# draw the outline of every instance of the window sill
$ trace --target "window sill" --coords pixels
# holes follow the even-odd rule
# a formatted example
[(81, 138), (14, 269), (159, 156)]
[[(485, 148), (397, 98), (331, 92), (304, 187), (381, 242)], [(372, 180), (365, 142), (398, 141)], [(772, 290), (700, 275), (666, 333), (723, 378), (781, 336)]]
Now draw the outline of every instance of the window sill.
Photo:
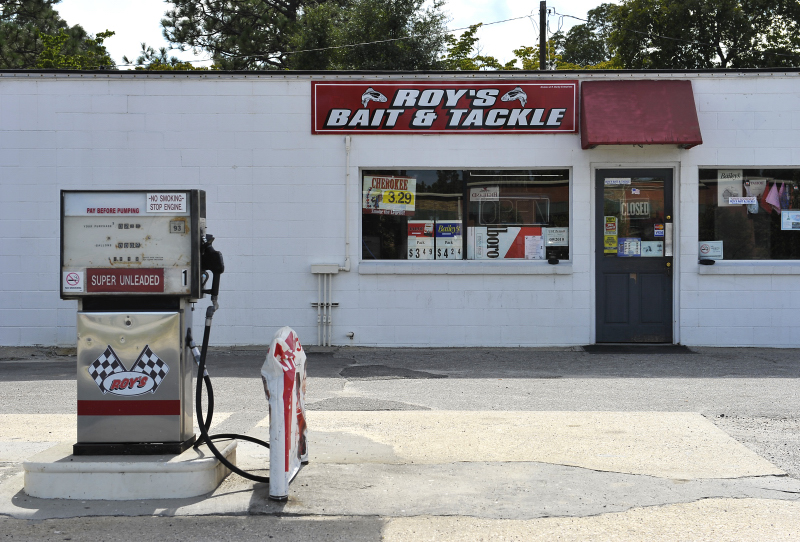
[(800, 262), (795, 260), (789, 261), (732, 261), (719, 260), (713, 265), (698, 265), (698, 274), (705, 275), (800, 275)]
[(571, 262), (563, 261), (555, 266), (544, 261), (533, 262), (529, 260), (517, 261), (477, 261), (473, 260), (459, 261), (426, 261), (422, 262), (389, 260), (377, 261), (361, 261), (358, 266), (358, 273), (364, 275), (569, 275), (573, 273)]

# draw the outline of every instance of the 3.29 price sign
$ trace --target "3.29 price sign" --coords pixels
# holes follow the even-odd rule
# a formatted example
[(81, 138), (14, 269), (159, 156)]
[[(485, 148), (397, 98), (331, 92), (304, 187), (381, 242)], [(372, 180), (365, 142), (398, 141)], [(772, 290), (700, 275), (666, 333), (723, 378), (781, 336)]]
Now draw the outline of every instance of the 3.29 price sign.
[(362, 201), (362, 214), (386, 214), (412, 216), (415, 210), (416, 179), (408, 177), (388, 176), (374, 176), (366, 175), (363, 182)]

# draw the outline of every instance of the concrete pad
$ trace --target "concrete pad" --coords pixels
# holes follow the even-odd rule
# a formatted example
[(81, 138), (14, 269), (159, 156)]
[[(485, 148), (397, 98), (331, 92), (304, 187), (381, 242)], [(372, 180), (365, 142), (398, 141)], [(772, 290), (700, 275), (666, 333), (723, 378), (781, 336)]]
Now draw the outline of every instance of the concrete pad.
[[(785, 474), (784, 472), (734, 440), (699, 414), (668, 412), (536, 412), (462, 411), (342, 412), (308, 411), (311, 461), (342, 462), (343, 451), (350, 445), (350, 451), (365, 450), (357, 462), (412, 463), (432, 464), (467, 461), (503, 462), (514, 461), (541, 462), (605, 471), (646, 475), (676, 479), (727, 478)], [(269, 426), (266, 418), (257, 425)]]
[(800, 503), (775, 500), (751, 499), (709, 499), (696, 502), (658, 507), (638, 508), (620, 513), (578, 518), (546, 518), (522, 521), (516, 520), (491, 520), (468, 517), (443, 517), (431, 516), (391, 519), (386, 522), (381, 539), (386, 542), (461, 542), (465, 540), (505, 540), (581, 542), (588, 540), (612, 540), (616, 542), (673, 542), (677, 540), (690, 540), (694, 542), (750, 542), (756, 540), (800, 540)]
[[(97, 499), (106, 500), (169, 499), (193, 497), (214, 491), (230, 472), (205, 446), (189, 449), (179, 455), (95, 456), (73, 456), (71, 444), (60, 444), (33, 456), (30, 460), (23, 462), (25, 493), (32, 497), (48, 499)], [(218, 446), (221, 453), (232, 464), (236, 465), (236, 441), (225, 441)]]

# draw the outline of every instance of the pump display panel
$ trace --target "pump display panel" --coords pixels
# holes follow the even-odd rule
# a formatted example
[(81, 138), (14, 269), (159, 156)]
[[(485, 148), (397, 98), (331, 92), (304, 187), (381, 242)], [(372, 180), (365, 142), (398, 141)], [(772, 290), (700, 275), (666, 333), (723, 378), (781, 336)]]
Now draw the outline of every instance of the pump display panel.
[(61, 298), (66, 299), (97, 295), (166, 295), (196, 298), (202, 298), (199, 261), (201, 240), (205, 227), (205, 192), (198, 190), (144, 190), (140, 191), (61, 191)]

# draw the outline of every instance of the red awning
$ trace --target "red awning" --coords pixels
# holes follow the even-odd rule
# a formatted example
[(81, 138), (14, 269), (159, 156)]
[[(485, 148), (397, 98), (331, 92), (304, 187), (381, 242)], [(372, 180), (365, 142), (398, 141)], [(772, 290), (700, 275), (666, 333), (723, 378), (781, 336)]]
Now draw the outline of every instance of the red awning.
[(600, 145), (634, 145), (673, 144), (686, 149), (703, 144), (690, 81), (658, 80), (633, 80), (629, 81), (586, 81), (581, 83), (581, 143), (584, 150)]

